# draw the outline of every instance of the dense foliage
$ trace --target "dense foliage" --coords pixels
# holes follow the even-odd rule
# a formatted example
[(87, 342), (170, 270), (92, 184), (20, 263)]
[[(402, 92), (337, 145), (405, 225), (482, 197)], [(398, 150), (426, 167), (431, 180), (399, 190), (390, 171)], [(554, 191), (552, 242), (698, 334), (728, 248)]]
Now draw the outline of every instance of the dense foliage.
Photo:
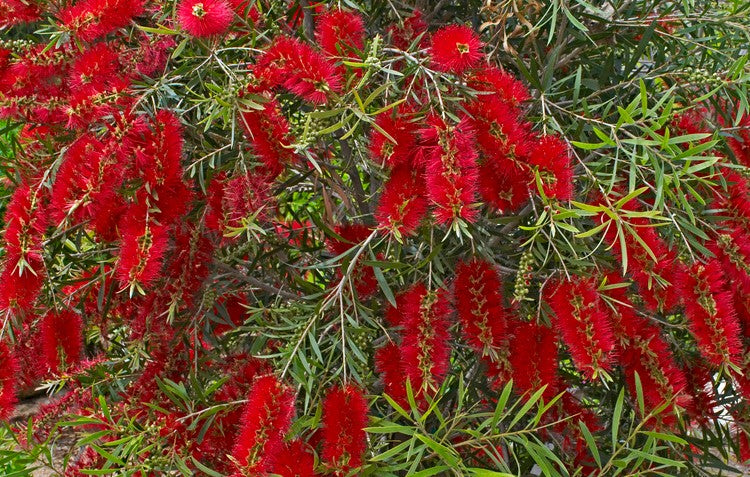
[[(750, 454), (750, 122), (748, 111), (750, 3), (739, 1), (471, 1), (460, 2), (215, 0), (0, 0), (0, 102), (4, 221), (0, 283), (0, 417), (9, 420), (0, 434), (0, 466), (7, 476), (44, 466), (61, 475), (597, 475), (730, 475)], [(16, 401), (41, 390), (51, 393), (52, 401), (26, 422), (12, 419)]]

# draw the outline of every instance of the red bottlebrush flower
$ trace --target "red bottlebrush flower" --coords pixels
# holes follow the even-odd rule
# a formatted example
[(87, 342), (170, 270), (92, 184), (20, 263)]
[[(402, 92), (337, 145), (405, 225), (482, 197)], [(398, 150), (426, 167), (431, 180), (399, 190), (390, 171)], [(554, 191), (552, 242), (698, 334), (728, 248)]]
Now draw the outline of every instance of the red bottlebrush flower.
[(275, 207), (273, 197), (270, 190), (269, 177), (258, 170), (252, 170), (230, 178), (224, 186), (224, 201), (223, 206), (225, 227), (237, 229), (245, 229), (244, 221), (254, 218), (259, 221), (264, 221), (271, 215)]
[(6, 262), (0, 277), (0, 310), (10, 310), (21, 311), (30, 310), (33, 306), (38, 296), (43, 285), (45, 274), (45, 269), (43, 261), (39, 258), (33, 258), (27, 261), (28, 266), (21, 268), (16, 263)]
[(595, 281), (578, 278), (573, 281), (564, 281), (555, 286), (551, 286), (546, 290), (551, 290), (545, 298), (552, 309), (557, 319), (556, 323), (562, 337), (569, 349), (574, 363), (588, 378), (594, 379), (600, 371), (607, 371), (611, 369), (611, 356), (615, 343), (608, 315), (604, 312)]
[(450, 325), (449, 316), (451, 311), (450, 306), (443, 291), (434, 292), (428, 291), (423, 283), (418, 283), (408, 290), (403, 298), (402, 324), (403, 328), (403, 339), (401, 345), (402, 366), (406, 377), (411, 381), (411, 385), (415, 395), (420, 395), (427, 390), (436, 389), (440, 384), (449, 367), (450, 352), (448, 330)]
[(421, 170), (405, 164), (395, 167), (392, 171), (388, 180), (385, 184), (375, 215), (380, 227), (393, 233), (398, 237), (412, 234), (417, 228), (427, 213), (429, 204), (427, 200), (423, 174)]
[(180, 181), (183, 173), (181, 165), (183, 141), (182, 136), (182, 128), (178, 118), (169, 110), (159, 110), (150, 128), (146, 130), (141, 141), (140, 147), (135, 148), (135, 159), (136, 169), (151, 188), (165, 184)]
[(366, 433), (364, 429), (367, 424), (368, 403), (361, 389), (351, 384), (343, 387), (333, 387), (324, 398), (322, 419), (323, 427), (323, 448), (322, 459), (326, 466), (334, 471), (335, 475), (345, 475), (362, 465), (362, 460), (366, 447)]
[(162, 226), (143, 220), (134, 219), (126, 221), (123, 227), (122, 238), (119, 254), (119, 259), (116, 271), (118, 280), (125, 286), (133, 286), (137, 284), (142, 288), (149, 285), (160, 276), (163, 257), (167, 247), (168, 237), (168, 230)]
[(38, 4), (32, 1), (14, 0), (3, 0), (0, 4), (0, 27), (9, 27), (17, 24), (35, 22), (40, 19), (41, 10)]
[(715, 191), (714, 196), (714, 200), (716, 204), (716, 208), (723, 208), (733, 221), (745, 225), (750, 222), (750, 185), (744, 177), (731, 169), (725, 168), (721, 168), (719, 173), (726, 183), (726, 190), (720, 189)]
[(114, 51), (112, 47), (105, 43), (98, 43), (80, 55), (70, 69), (69, 78), (69, 84), (72, 91), (83, 91), (90, 95), (108, 90), (112, 87), (112, 79), (120, 76), (121, 71), (118, 53)]
[(276, 462), (273, 468), (273, 473), (283, 477), (316, 477), (317, 475), (314, 468), (315, 464), (315, 460), (309, 449), (309, 445), (299, 440), (295, 440), (287, 444), (278, 453)]
[(278, 36), (257, 63), (257, 75), (269, 84), (280, 85), (289, 91), (312, 103), (325, 104), (329, 92), (340, 92), (343, 80), (335, 65), (309, 45), (290, 37)]
[(740, 329), (733, 303), (733, 297), (727, 288), (724, 278), (725, 271), (717, 260), (714, 259), (705, 264), (695, 263), (686, 274), (682, 286), (683, 301), (685, 308), (685, 314), (690, 324), (691, 331), (697, 341), (699, 349), (708, 362), (716, 366), (729, 363), (738, 363), (742, 350), (740, 339)]
[(208, 37), (225, 33), (231, 24), (234, 17), (234, 12), (230, 4), (225, 0), (182, 0), (177, 8), (177, 14), (180, 25), (189, 34), (196, 37)]
[(240, 475), (261, 475), (272, 470), (274, 462), (284, 445), (283, 439), (290, 426), (294, 413), (294, 402), (295, 398), (293, 389), (283, 384), (273, 374), (257, 378), (250, 391), (242, 420), (242, 427), (234, 448), (232, 456)]
[[(381, 129), (373, 128), (371, 136), (370, 149), (373, 159), (384, 165), (395, 167), (404, 164), (409, 164), (414, 154), (417, 138), (414, 123), (404, 114), (408, 112), (397, 107), (395, 111), (387, 111), (378, 115), (374, 124)], [(389, 138), (379, 130), (385, 131)]]
[[(660, 328), (638, 315), (627, 293), (627, 287), (617, 286), (623, 284), (622, 278), (613, 273), (607, 276), (607, 283), (612, 286), (606, 292), (611, 299), (609, 310), (613, 325), (614, 333), (619, 343), (618, 350), (618, 359), (625, 372), (628, 388), (634, 399), (637, 395), (635, 375), (639, 376), (644, 398), (645, 414), (665, 403), (670, 403), (686, 409), (691, 406), (690, 397), (682, 392), (686, 389), (686, 378), (682, 370), (677, 364), (668, 345), (661, 335)], [(662, 425), (671, 426), (675, 421), (675, 414), (664, 413), (659, 416)]]
[(479, 191), (483, 200), (501, 213), (509, 213), (519, 210), (530, 199), (531, 188), (530, 184), (533, 179), (528, 168), (506, 159), (497, 160), (489, 158), (478, 167)]
[(108, 219), (116, 220), (116, 205), (118, 201), (117, 187), (121, 184), (123, 177), (123, 169), (117, 162), (117, 157), (107, 153), (104, 143), (87, 134), (74, 142), (68, 150), (64, 161), (58, 171), (53, 189), (51, 207), (51, 219), (58, 225), (68, 218), (72, 218), (75, 223), (93, 219), (97, 232), (102, 228), (100, 224), (112, 222)]
[(744, 228), (738, 227), (728, 233), (720, 234), (716, 240), (708, 244), (708, 248), (714, 255), (721, 264), (721, 266), (728, 278), (727, 282), (736, 295), (750, 295), (750, 236)]
[(477, 172), (476, 165), (477, 153), (474, 146), (474, 132), (466, 118), (454, 126), (449, 126), (436, 116), (428, 118), (429, 127), (422, 130), (422, 137), (428, 145), (426, 153), (426, 182), (428, 197), (436, 205), (435, 216), (440, 224), (451, 223), (459, 218), (471, 223), (476, 219), (478, 212), (474, 205), (477, 189)]
[(143, 0), (83, 0), (62, 11), (58, 16), (65, 28), (83, 41), (89, 42), (106, 35), (117, 29), (127, 26), (133, 18), (139, 15), (143, 10)]
[(5, 342), (0, 342), (0, 420), (4, 421), (10, 418), (14, 410), (17, 401), (16, 392), (16, 382), (19, 369), (15, 356)]
[(59, 312), (49, 312), (43, 318), (41, 326), (41, 336), (46, 368), (53, 373), (58, 373), (78, 364), (81, 360), (83, 332), (83, 323), (79, 314), (71, 311), (63, 311)]
[(426, 41), (426, 33), (428, 26), (422, 17), (422, 13), (418, 10), (414, 10), (411, 16), (403, 20), (403, 26), (394, 25), (388, 29), (392, 36), (392, 41), (394, 46), (402, 50), (408, 50), (411, 45), (419, 38), (421, 39), (416, 46), (420, 48), (423, 47)]
[(750, 167), (750, 118), (746, 115), (740, 122), (735, 131), (727, 141), (737, 161), (747, 167)]
[(364, 21), (360, 15), (356, 13), (340, 10), (333, 10), (325, 13), (318, 18), (317, 26), (315, 34), (316, 41), (323, 51), (332, 56), (351, 56), (357, 50), (362, 50), (364, 46), (365, 34)]
[(0, 309), (12, 309), (20, 311), (32, 308), (42, 286), (45, 273), (44, 261), (42, 255), (41, 244), (47, 221), (40, 191), (32, 189), (28, 184), (23, 184), (14, 191), (8, 204), (5, 216), (6, 226), (4, 236), (5, 259), (0, 280)]
[(493, 94), (480, 96), (480, 103), (484, 103), (492, 101), (501, 101), (515, 107), (529, 99), (530, 95), (526, 87), (517, 79), (511, 74), (494, 66), (489, 65), (481, 68), (471, 74), (468, 81), (469, 87), (478, 91), (493, 93)]
[(461, 25), (450, 25), (442, 28), (433, 34), (430, 47), (431, 61), (432, 66), (439, 71), (461, 74), (468, 69), (478, 66), (484, 56), (482, 49), (484, 45), (476, 34), (471, 28)]
[(263, 105), (263, 110), (249, 110), (241, 113), (241, 123), (254, 152), (265, 166), (265, 173), (274, 178), (283, 172), (284, 168), (295, 160), (295, 155), (290, 146), (294, 141), (287, 118), (283, 115), (279, 102), (274, 98)]
[[(364, 242), (369, 237), (373, 230), (365, 225), (357, 224), (341, 225), (335, 228), (335, 232), (346, 241), (331, 238), (327, 240), (327, 244), (330, 251), (337, 256), (343, 255)], [(373, 268), (369, 266), (362, 264), (361, 261), (366, 259), (366, 255), (361, 255), (359, 258), (352, 271), (351, 280), (359, 298), (363, 299), (368, 297), (375, 293), (378, 289), (378, 285)], [(343, 277), (342, 273), (347, 269), (349, 261), (354, 259), (356, 251), (348, 254), (341, 269), (337, 273), (337, 278)]]
[[(632, 238), (629, 232), (624, 231), (628, 265), (628, 272), (639, 290), (638, 296), (643, 302), (646, 308), (651, 311), (669, 311), (678, 305), (680, 300), (679, 287), (680, 271), (681, 265), (677, 258), (676, 254), (672, 251), (658, 234), (647, 218), (632, 218), (628, 220), (631, 232), (637, 234), (640, 240)], [(612, 224), (605, 230), (605, 239), (611, 246), (610, 250), (618, 259), (622, 261), (622, 252), (617, 227)], [(630, 210), (640, 210), (635, 202), (631, 202), (623, 206)], [(647, 245), (653, 254), (653, 258), (648, 252), (641, 242)], [(608, 216), (601, 214), (600, 221), (608, 220)]]
[(476, 259), (466, 262), (462, 262), (457, 266), (454, 293), (455, 304), (463, 329), (463, 333), (470, 345), (479, 353), (487, 356), (493, 348), (499, 348), (506, 334), (506, 317), (501, 290), (501, 283), (497, 273), (493, 268), (492, 264)]
[(404, 386), (405, 376), (401, 363), (401, 351), (398, 345), (391, 342), (376, 351), (375, 356), (375, 369), (380, 373), (384, 388), (384, 393), (388, 395), (402, 407), (407, 405), (406, 391)]
[(514, 385), (523, 392), (532, 393), (545, 386), (544, 397), (549, 398), (554, 396), (558, 393), (559, 385), (557, 374), (558, 366), (557, 343), (554, 331), (546, 326), (532, 322), (518, 322), (514, 327), (511, 348), (510, 359), (513, 376)]
[(536, 167), (542, 183), (542, 189), (547, 197), (565, 201), (573, 198), (573, 170), (567, 145), (561, 140), (554, 136), (543, 136), (536, 144), (530, 156), (530, 164)]

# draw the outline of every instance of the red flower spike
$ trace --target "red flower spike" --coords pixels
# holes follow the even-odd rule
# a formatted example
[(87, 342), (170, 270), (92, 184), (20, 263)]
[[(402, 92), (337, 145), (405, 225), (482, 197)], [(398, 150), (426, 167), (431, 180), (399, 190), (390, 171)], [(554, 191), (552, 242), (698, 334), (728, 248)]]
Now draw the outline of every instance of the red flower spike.
[(0, 27), (9, 27), (18, 24), (36, 22), (40, 19), (41, 10), (38, 4), (32, 1), (14, 0), (3, 0), (0, 4)]
[(454, 294), (455, 305), (462, 325), (463, 333), (471, 347), (477, 352), (484, 356), (489, 354), (493, 348), (499, 348), (505, 338), (506, 330), (506, 314), (503, 304), (500, 279), (492, 264), (476, 259), (466, 262), (459, 263), (456, 269), (456, 276)]
[(514, 386), (524, 392), (533, 393), (545, 385), (544, 398), (554, 397), (559, 391), (559, 383), (557, 375), (558, 366), (557, 343), (554, 331), (549, 327), (532, 322), (518, 322), (514, 328), (514, 337), (510, 347), (513, 351), (510, 355), (511, 368), (513, 372), (513, 378)]
[(731, 363), (737, 364), (742, 351), (740, 339), (740, 328), (734, 307), (732, 294), (727, 288), (724, 278), (725, 273), (719, 261), (713, 259), (705, 264), (695, 263), (686, 274), (682, 286), (683, 301), (685, 308), (685, 314), (690, 325), (691, 331), (697, 341), (699, 349), (708, 362), (715, 366)]
[(133, 18), (141, 14), (143, 10), (143, 0), (83, 0), (62, 11), (58, 16), (64, 27), (83, 41), (90, 42), (128, 25)]
[(112, 80), (120, 76), (121, 71), (120, 69), (119, 56), (112, 46), (105, 43), (98, 43), (82, 53), (76, 60), (70, 70), (69, 77), (69, 82), (71, 90), (76, 91), (82, 91), (89, 95), (103, 92), (113, 87)]
[(354, 56), (355, 50), (362, 50), (364, 46), (365, 35), (364, 22), (363, 18), (357, 13), (340, 10), (333, 10), (325, 13), (317, 18), (317, 26), (315, 34), (316, 41), (323, 51), (332, 56)]
[(294, 38), (278, 36), (257, 63), (257, 75), (269, 84), (279, 84), (292, 93), (308, 101), (318, 104), (326, 104), (329, 92), (339, 93), (343, 84), (343, 80), (335, 65), (310, 46)]
[(151, 223), (137, 223), (135, 219), (127, 221), (123, 227), (122, 240), (116, 272), (118, 280), (125, 286), (137, 284), (143, 288), (149, 285), (160, 276), (162, 260), (166, 250), (168, 241), (168, 230), (162, 226)]
[(477, 153), (474, 142), (474, 132), (466, 118), (454, 126), (449, 126), (440, 118), (433, 115), (428, 120), (429, 127), (421, 131), (423, 140), (429, 145), (425, 152), (426, 162), (426, 182), (428, 198), (437, 206), (434, 213), (439, 223), (444, 224), (460, 219), (471, 222), (477, 219), (478, 212), (474, 205), (477, 189), (476, 185), (478, 176), (476, 166)]
[(461, 25), (450, 25), (442, 28), (433, 34), (430, 49), (432, 67), (439, 71), (460, 74), (471, 68), (476, 67), (484, 57), (482, 50), (484, 45), (476, 34), (471, 28)]
[(426, 34), (428, 26), (422, 17), (422, 13), (418, 10), (414, 10), (411, 16), (404, 19), (403, 26), (394, 25), (388, 28), (392, 36), (392, 41), (394, 46), (402, 50), (408, 50), (418, 37), (422, 36), (419, 42), (416, 46), (421, 49), (426, 45), (427, 35)]
[(294, 162), (295, 156), (290, 146), (294, 142), (294, 138), (291, 134), (289, 122), (282, 112), (279, 102), (274, 98), (263, 105), (263, 110), (249, 110), (241, 113), (241, 124), (253, 150), (265, 167), (263, 171), (273, 179), (282, 173), (285, 167)]
[[(647, 311), (672, 311), (680, 302), (679, 281), (682, 275), (680, 268), (682, 267), (674, 251), (670, 250), (647, 218), (632, 218), (628, 220), (633, 232), (639, 235), (640, 241), (626, 235), (625, 241), (628, 263), (628, 273), (638, 288), (638, 297), (642, 299)], [(613, 224), (605, 229), (605, 240), (611, 245), (610, 249), (617, 259), (622, 260), (620, 241), (617, 228)], [(640, 207), (634, 200), (624, 206), (625, 210), (639, 211)], [(653, 253), (653, 258), (640, 243), (644, 242)], [(600, 220), (604, 221), (609, 218), (602, 213)]]
[(407, 402), (406, 391), (404, 384), (405, 380), (405, 374), (401, 365), (401, 350), (397, 344), (391, 342), (380, 348), (375, 353), (375, 368), (381, 376), (383, 382), (384, 392), (400, 405), (403, 407), (408, 406)]
[(242, 420), (242, 427), (233, 451), (233, 459), (237, 467), (238, 475), (262, 475), (271, 471), (279, 453), (284, 447), (283, 439), (290, 426), (294, 413), (294, 389), (282, 384), (273, 374), (257, 378), (250, 391)]
[(283, 477), (314, 477), (317, 475), (314, 468), (315, 464), (314, 458), (310, 451), (309, 445), (299, 440), (293, 440), (282, 448), (278, 453), (276, 462), (273, 468), (273, 473)]
[[(674, 404), (687, 410), (692, 404), (689, 396), (683, 393), (687, 385), (686, 377), (675, 361), (674, 357), (668, 345), (661, 335), (659, 327), (638, 315), (628, 296), (626, 287), (612, 287), (606, 292), (611, 299), (611, 307), (608, 307), (613, 325), (613, 330), (618, 342), (618, 357), (625, 374), (629, 391), (635, 399), (637, 395), (635, 376), (639, 377), (644, 398), (645, 412), (649, 412), (667, 402)], [(674, 414), (666, 412), (660, 415), (661, 425), (671, 426), (676, 422)], [(617, 274), (607, 274), (607, 284), (612, 285), (622, 284), (623, 280)]]
[[(384, 165), (395, 167), (411, 163), (417, 140), (415, 124), (405, 115), (409, 112), (397, 107), (395, 112), (390, 110), (379, 114), (376, 118), (375, 123), (379, 128), (372, 128), (370, 147), (370, 151), (374, 160)], [(389, 138), (379, 130), (385, 131)]]
[(256, 221), (265, 221), (272, 215), (275, 209), (275, 203), (271, 194), (269, 178), (257, 169), (243, 173), (231, 178), (225, 183), (223, 195), (224, 200), (222, 209), (225, 215), (225, 227), (237, 229), (241, 229), (245, 226), (243, 222), (254, 217)]
[(411, 385), (415, 395), (419, 395), (427, 390), (436, 389), (440, 384), (449, 366), (450, 353), (448, 329), (450, 325), (449, 318), (451, 310), (443, 290), (436, 292), (428, 291), (423, 283), (418, 283), (404, 293), (402, 318), (403, 338), (401, 345), (402, 364), (405, 376), (411, 381)]
[(19, 367), (16, 359), (13, 353), (5, 342), (0, 342), (0, 420), (4, 421), (10, 418), (14, 410), (17, 401), (16, 392), (16, 383)]
[(380, 227), (393, 233), (397, 236), (408, 236), (414, 232), (427, 214), (429, 204), (425, 196), (426, 195), (423, 171), (405, 164), (394, 168), (388, 180), (385, 184), (375, 215)]
[(41, 329), (42, 346), (46, 368), (54, 374), (67, 370), (76, 365), (80, 362), (82, 353), (83, 323), (80, 315), (74, 312), (66, 311), (47, 313), (42, 320)]
[(563, 201), (573, 199), (573, 170), (567, 145), (557, 137), (548, 135), (542, 137), (536, 144), (530, 156), (530, 164), (536, 167), (541, 180), (544, 193), (548, 198), (554, 198)]
[(362, 460), (366, 447), (366, 434), (364, 430), (367, 424), (368, 403), (361, 389), (351, 384), (343, 387), (333, 387), (324, 398), (322, 419), (323, 427), (323, 446), (322, 459), (326, 466), (334, 471), (335, 475), (343, 476), (362, 465)]
[(511, 74), (492, 65), (488, 65), (483, 67), (472, 73), (468, 79), (468, 86), (478, 91), (493, 93), (492, 95), (483, 95), (480, 97), (483, 104), (491, 101), (500, 101), (516, 107), (530, 98), (530, 94), (525, 86)]
[(553, 311), (556, 317), (556, 323), (562, 337), (569, 349), (575, 366), (590, 379), (594, 379), (599, 372), (611, 370), (611, 356), (615, 343), (610, 323), (607, 315), (603, 310), (601, 300), (598, 294), (595, 280), (577, 278), (572, 281), (564, 281), (556, 285), (549, 286), (545, 291), (550, 290), (546, 295), (545, 299)]
[(226, 32), (231, 24), (234, 17), (234, 12), (232, 6), (225, 0), (182, 0), (177, 7), (177, 15), (180, 25), (186, 32), (195, 37), (204, 38), (222, 34)]

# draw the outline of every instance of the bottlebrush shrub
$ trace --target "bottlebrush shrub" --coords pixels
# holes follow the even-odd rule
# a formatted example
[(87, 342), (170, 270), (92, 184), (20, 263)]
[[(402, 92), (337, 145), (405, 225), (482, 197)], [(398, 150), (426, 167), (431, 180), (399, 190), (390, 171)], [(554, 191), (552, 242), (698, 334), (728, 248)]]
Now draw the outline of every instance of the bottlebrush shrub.
[[(520, 475), (717, 474), (749, 456), (750, 405), (750, 132), (747, 111), (747, 17), (740, 2), (612, 2), (601, 8), (584, 2), (419, 2), (422, 12), (405, 2), (321, 2), (269, 0), (64, 0), (60, 2), (0, 0), (0, 205), (4, 211), (0, 268), (0, 417), (8, 421), (0, 434), (5, 474), (41, 465), (60, 475), (344, 476), (349, 475)], [(15, 403), (45, 390), (52, 400), (29, 420), (17, 417)]]

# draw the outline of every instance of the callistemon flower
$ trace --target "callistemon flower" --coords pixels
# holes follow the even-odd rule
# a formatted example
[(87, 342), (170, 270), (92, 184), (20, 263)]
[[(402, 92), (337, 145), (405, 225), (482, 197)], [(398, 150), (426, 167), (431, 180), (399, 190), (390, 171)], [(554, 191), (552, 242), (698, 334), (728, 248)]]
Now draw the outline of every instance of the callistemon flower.
[(16, 383), (17, 375), (19, 371), (17, 362), (15, 357), (11, 350), (4, 341), (0, 343), (0, 420), (7, 420), (11, 415), (17, 402), (16, 391)]
[(477, 188), (477, 173), (476, 164), (477, 154), (474, 142), (474, 133), (466, 117), (455, 125), (446, 124), (440, 117), (433, 115), (428, 118), (428, 127), (420, 132), (426, 144), (426, 182), (428, 198), (437, 206), (434, 212), (437, 221), (442, 224), (452, 223), (459, 218), (472, 223), (478, 215), (475, 203)]
[(131, 218), (131, 220), (126, 220), (123, 226), (122, 236), (116, 273), (118, 280), (125, 286), (134, 287), (138, 286), (142, 289), (152, 283), (160, 274), (163, 259), (168, 243), (168, 229), (161, 225), (156, 224), (148, 220)]
[(532, 393), (545, 386), (544, 396), (548, 398), (555, 396), (558, 392), (559, 382), (557, 375), (558, 365), (557, 339), (553, 330), (545, 325), (532, 322), (526, 322), (516, 321), (513, 328), (513, 339), (511, 346), (510, 360), (514, 385), (523, 392)]
[(0, 27), (7, 27), (22, 23), (29, 23), (39, 20), (41, 11), (40, 6), (35, 2), (29, 2), (22, 0), (4, 0), (0, 6)]
[(3, 267), (0, 277), (0, 310), (11, 309), (18, 311), (27, 310), (32, 307), (43, 285), (46, 270), (42, 254), (42, 240), (47, 221), (47, 212), (42, 202), (41, 190), (32, 188), (27, 184), (22, 184), (14, 192), (8, 204), (4, 219), (6, 224), (3, 237), (5, 252)]
[(530, 164), (535, 167), (541, 181), (544, 194), (549, 198), (555, 198), (559, 200), (569, 200), (573, 198), (573, 170), (568, 147), (562, 140), (555, 136), (546, 135), (537, 141), (529, 157)]
[[(634, 217), (626, 219), (630, 226), (630, 231), (623, 230), (618, 232), (617, 228), (613, 223), (605, 229), (605, 240), (611, 245), (610, 250), (620, 261), (624, 261), (620, 238), (624, 238), (628, 267), (627, 272), (638, 287), (638, 296), (649, 311), (670, 311), (677, 306), (680, 300), (678, 280), (681, 276), (680, 269), (681, 265), (674, 251), (670, 249), (659, 235), (654, 226), (647, 218)], [(640, 210), (640, 206), (633, 200), (623, 206), (624, 210), (636, 211)], [(604, 221), (609, 219), (606, 214), (600, 214), (600, 220)], [(633, 238), (631, 234), (638, 234), (638, 239)], [(620, 237), (617, 233), (625, 233), (624, 237)]]
[(283, 172), (286, 167), (294, 161), (295, 157), (291, 144), (295, 141), (290, 131), (289, 122), (282, 112), (279, 102), (275, 98), (271, 98), (267, 103), (263, 104), (263, 110), (250, 109), (241, 113), (240, 122), (253, 151), (264, 165), (264, 172), (274, 178)]
[[(610, 315), (613, 326), (613, 332), (618, 344), (617, 348), (618, 360), (624, 371), (630, 394), (636, 399), (637, 393), (635, 375), (639, 375), (646, 408), (642, 411), (648, 412), (667, 402), (686, 408), (690, 406), (690, 397), (681, 392), (686, 388), (686, 379), (682, 370), (677, 364), (669, 346), (662, 336), (659, 327), (638, 314), (628, 295), (628, 288), (620, 276), (611, 272), (607, 277), (608, 288), (605, 293), (612, 300), (605, 308)], [(672, 425), (675, 421), (675, 414), (663, 413), (660, 417), (663, 425)]]
[(54, 373), (59, 373), (77, 364), (81, 360), (83, 332), (83, 323), (80, 315), (72, 311), (66, 310), (58, 312), (50, 311), (43, 317), (41, 325), (41, 336), (44, 355), (44, 363), (47, 369)]
[(576, 367), (589, 378), (593, 379), (602, 371), (607, 371), (611, 369), (611, 356), (615, 343), (610, 321), (604, 309), (598, 294), (596, 282), (592, 279), (575, 278), (571, 280), (565, 280), (558, 284), (550, 284), (546, 290), (546, 300), (556, 317), (556, 324), (565, 343), (568, 347)]
[(233, 451), (232, 458), (235, 463), (239, 475), (264, 475), (272, 470), (278, 454), (284, 447), (283, 439), (290, 426), (294, 413), (294, 406), (295, 394), (292, 388), (282, 383), (273, 375), (268, 375), (256, 379), (250, 390), (242, 419), (242, 426)]
[(403, 298), (401, 355), (403, 368), (406, 378), (410, 380), (415, 395), (438, 388), (449, 366), (450, 352), (449, 342), (449, 317), (451, 310), (444, 291), (428, 291), (424, 284), (418, 283), (408, 290)]
[(333, 63), (309, 45), (294, 38), (278, 36), (256, 64), (256, 74), (269, 84), (280, 85), (292, 93), (308, 101), (318, 104), (325, 104), (330, 93), (340, 92), (343, 84), (343, 78)]
[(408, 50), (411, 45), (421, 34), (422, 36), (417, 46), (421, 48), (425, 45), (427, 39), (427, 35), (423, 35), (427, 31), (428, 26), (422, 17), (422, 13), (418, 10), (414, 10), (408, 18), (403, 19), (403, 25), (392, 25), (387, 29), (391, 34), (393, 46), (402, 50)]
[(246, 221), (252, 220), (261, 221), (265, 220), (272, 215), (275, 208), (275, 204), (270, 189), (269, 177), (263, 174), (261, 170), (256, 169), (239, 173), (225, 183), (223, 194), (223, 208), (227, 228), (244, 229)]
[(724, 233), (720, 234), (717, 239), (708, 244), (708, 248), (716, 257), (721, 263), (722, 268), (728, 278), (728, 284), (736, 294), (746, 296), (750, 295), (750, 236), (744, 227), (737, 227), (732, 230), (728, 230)]
[(725, 167), (719, 169), (719, 175), (722, 176), (726, 183), (726, 191), (721, 188), (716, 188), (714, 192), (714, 200), (716, 207), (725, 209), (725, 214), (729, 216), (733, 222), (746, 226), (750, 221), (750, 185), (747, 179), (733, 170)]
[(384, 392), (401, 406), (407, 406), (407, 399), (404, 384), (406, 378), (401, 364), (401, 349), (396, 343), (390, 342), (376, 351), (374, 357), (375, 367), (380, 376), (383, 383)]
[(180, 25), (189, 34), (196, 37), (208, 37), (222, 34), (227, 31), (232, 22), (234, 16), (234, 12), (231, 5), (225, 0), (182, 0), (177, 8), (177, 14)]
[(480, 102), (493, 101), (501, 101), (515, 107), (528, 100), (530, 95), (526, 87), (512, 74), (500, 69), (495, 66), (489, 65), (472, 72), (468, 79), (468, 86), (475, 90), (493, 94), (480, 96)]
[(112, 86), (112, 80), (120, 75), (120, 67), (119, 56), (112, 46), (106, 43), (98, 43), (79, 55), (72, 66), (69, 75), (69, 83), (72, 90), (77, 91), (84, 91), (90, 95), (104, 91)]
[(430, 48), (431, 64), (436, 70), (458, 74), (478, 65), (484, 57), (482, 50), (484, 45), (476, 34), (471, 28), (461, 25), (450, 25), (442, 28), (433, 34)]
[(392, 171), (389, 178), (385, 183), (375, 215), (380, 227), (389, 231), (398, 237), (409, 235), (415, 231), (422, 221), (427, 213), (429, 204), (425, 196), (426, 194), (424, 179), (424, 171), (406, 164), (395, 167)]
[(463, 333), (471, 347), (483, 355), (488, 355), (501, 344), (506, 332), (506, 315), (499, 276), (491, 263), (477, 259), (466, 262), (460, 262), (456, 269), (456, 278), (454, 286), (454, 298)]
[(397, 107), (392, 110), (386, 111), (377, 115), (375, 122), (377, 127), (373, 127), (371, 134), (370, 151), (374, 160), (382, 164), (392, 167), (410, 163), (413, 156), (417, 138), (415, 123), (408, 117), (404, 108)]
[(355, 50), (362, 50), (364, 46), (365, 33), (364, 26), (364, 21), (360, 15), (356, 13), (340, 10), (331, 10), (318, 17), (316, 27), (315, 38), (321, 49), (331, 56), (348, 56)]
[(120, 28), (127, 26), (134, 17), (140, 15), (143, 10), (143, 0), (82, 0), (62, 11), (58, 15), (65, 29), (82, 40), (89, 42), (106, 35)]
[(733, 298), (724, 278), (726, 273), (718, 260), (713, 259), (705, 264), (696, 262), (685, 275), (681, 290), (686, 315), (692, 333), (696, 339), (699, 349), (708, 362), (715, 366), (726, 364), (737, 364), (742, 351), (740, 339), (740, 329), (733, 303)]
[(367, 424), (368, 403), (362, 391), (359, 387), (350, 384), (342, 387), (335, 387), (329, 391), (323, 401), (323, 412), (322, 416), (323, 432), (323, 446), (322, 459), (326, 466), (334, 471), (336, 475), (343, 476), (362, 465), (362, 460), (366, 447), (366, 433), (364, 429)]
[(277, 457), (272, 470), (273, 474), (283, 477), (316, 477), (315, 468), (315, 460), (310, 451), (310, 446), (297, 439), (288, 443), (277, 453)]

